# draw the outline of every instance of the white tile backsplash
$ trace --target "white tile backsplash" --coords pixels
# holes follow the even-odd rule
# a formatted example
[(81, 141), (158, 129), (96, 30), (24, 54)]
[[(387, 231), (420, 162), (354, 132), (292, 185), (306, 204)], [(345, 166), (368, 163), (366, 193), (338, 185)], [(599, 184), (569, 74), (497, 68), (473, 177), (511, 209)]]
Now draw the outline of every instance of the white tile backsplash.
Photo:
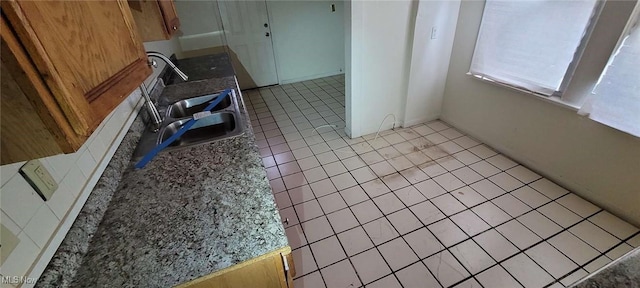
[[(125, 119), (121, 119), (120, 117), (113, 117), (113, 115), (106, 120), (105, 125), (101, 131), (98, 138), (102, 139), (102, 142), (106, 145), (104, 146), (110, 147), (112, 143), (115, 139), (117, 134), (124, 123)], [(134, 95), (130, 96), (131, 97)]]
[(62, 182), (68, 188), (70, 193), (74, 196), (74, 198), (78, 196), (84, 187), (84, 186), (87, 181), (87, 177), (83, 174), (78, 166), (74, 164), (71, 169)]
[(39, 159), (51, 174), (59, 186), (52, 198), (45, 202), (18, 172), (20, 168), (25, 162), (4, 165), (0, 167), (0, 179), (2, 179), (2, 191), (0, 200), (2, 215), (0, 222), (18, 236), (20, 242), (0, 268), (3, 276), (27, 276), (34, 264), (45, 261), (50, 259), (39, 259), (41, 253), (47, 249), (57, 249), (58, 242), (52, 248), (53, 242), (49, 243), (62, 223), (73, 219), (65, 219), (76, 201), (85, 188), (92, 178), (99, 177), (103, 170), (97, 170), (103, 161), (109, 161), (106, 156), (112, 157), (107, 153), (113, 145), (117, 146), (118, 135), (130, 127), (123, 127), (131, 117), (135, 117), (135, 108), (140, 98), (139, 92), (136, 90), (111, 113), (105, 119), (91, 136), (77, 152), (69, 154), (61, 154)]
[(23, 230), (35, 243), (37, 245), (41, 248), (45, 247), (50, 237), (54, 232), (60, 222), (60, 220), (51, 210), (47, 205), (42, 205), (34, 216)]
[(1, 217), (2, 225), (3, 225), (8, 229), (15, 235), (19, 234), (21, 232), (22, 228), (15, 223), (8, 215), (3, 212), (1, 212)]
[(93, 173), (93, 170), (96, 168), (97, 164), (96, 160), (93, 157), (88, 149), (84, 149), (84, 150), (81, 155), (76, 162), (76, 164), (87, 179), (90, 178)]
[(37, 211), (44, 202), (40, 197), (21, 175), (18, 174), (13, 177), (1, 188), (2, 192), (0, 197), (1, 209), (21, 227), (25, 227), (31, 218), (35, 215)]
[(107, 151), (109, 147), (103, 143), (103, 141), (101, 137), (95, 137), (92, 141), (88, 146), (88, 150), (92, 156), (95, 161), (100, 162)]
[(2, 186), (4, 186), (13, 176), (17, 174), (21, 166), (22, 167), (26, 162), (24, 161), (22, 162), (14, 163), (0, 166), (0, 181)]
[(50, 171), (55, 180), (59, 183), (67, 174), (72, 167), (75, 161), (70, 161), (70, 154), (59, 154), (48, 157), (44, 158), (53, 167)]
[(67, 182), (59, 182), (59, 186), (58, 189), (52, 197), (52, 198), (47, 201), (47, 205), (58, 218), (63, 219), (66, 214), (69, 210), (73, 204), (76, 197), (76, 195), (72, 194), (71, 190), (68, 186)]
[(2, 265), (1, 269), (4, 276), (21, 276), (26, 275), (29, 269), (38, 256), (41, 250), (27, 235), (24, 231), (16, 236), (20, 241), (18, 244)]

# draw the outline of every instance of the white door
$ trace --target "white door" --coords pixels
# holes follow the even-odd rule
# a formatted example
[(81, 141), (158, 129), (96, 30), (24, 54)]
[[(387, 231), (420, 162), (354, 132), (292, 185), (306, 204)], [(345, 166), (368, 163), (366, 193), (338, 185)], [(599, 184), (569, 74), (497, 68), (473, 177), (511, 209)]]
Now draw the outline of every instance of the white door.
[[(257, 87), (278, 84), (278, 81), (272, 44), (266, 4), (266, 1), (218, 1), (221, 16), (228, 46), (233, 54), (237, 57), (244, 71), (235, 71), (241, 74), (246, 72)], [(251, 82), (242, 86), (253, 86)]]

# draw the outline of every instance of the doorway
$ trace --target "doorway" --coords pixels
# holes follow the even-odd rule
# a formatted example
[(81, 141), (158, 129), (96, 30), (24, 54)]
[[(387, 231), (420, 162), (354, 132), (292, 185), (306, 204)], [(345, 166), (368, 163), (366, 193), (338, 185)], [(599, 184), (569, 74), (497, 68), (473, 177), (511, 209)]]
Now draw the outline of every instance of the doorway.
[[(341, 106), (331, 107), (340, 120), (336, 121), (336, 130), (344, 130), (344, 104), (345, 32), (344, 19), (346, 4), (342, 1), (208, 1), (174, 0), (182, 25), (181, 34), (177, 37), (181, 48), (181, 58), (188, 58), (225, 52), (229, 55), (242, 92), (250, 89), (280, 84), (284, 90), (287, 84), (295, 84), (295, 92), (287, 97), (290, 101), (303, 101), (296, 96), (306, 96), (307, 103), (297, 103), (302, 105), (300, 110), (308, 109), (307, 105), (319, 104), (318, 100)], [(309, 113), (311, 119), (321, 112), (325, 113), (324, 117), (330, 117), (329, 112), (323, 112), (325, 107), (319, 106), (320, 111)], [(327, 122), (332, 123), (335, 119), (331, 117)]]
[(176, 8), (181, 21), (181, 34), (177, 37), (181, 50), (182, 58), (188, 58), (215, 54), (226, 52), (229, 56), (241, 89), (248, 89), (278, 84), (278, 78), (270, 25), (265, 1), (205, 1), (175, 0)]
[(229, 54), (231, 54), (233, 59), (238, 59), (243, 68), (248, 74), (250, 79), (245, 79), (251, 83), (245, 83), (245, 88), (260, 87), (278, 84), (278, 76), (277, 74), (270, 28), (266, 3), (265, 1), (220, 1), (218, 4)]

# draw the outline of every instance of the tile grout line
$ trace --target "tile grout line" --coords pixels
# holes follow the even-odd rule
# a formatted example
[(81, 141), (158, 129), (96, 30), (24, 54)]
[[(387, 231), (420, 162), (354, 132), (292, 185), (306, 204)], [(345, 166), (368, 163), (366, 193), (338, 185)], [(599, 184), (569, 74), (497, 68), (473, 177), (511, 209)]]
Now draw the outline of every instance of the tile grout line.
[[(364, 253), (367, 251), (369, 251), (375, 248), (377, 252), (381, 255), (383, 255), (382, 254), (377, 247), (382, 244), (386, 243), (388, 242), (386, 242), (376, 245), (374, 243), (374, 247), (366, 250), (364, 251), (362, 251), (351, 256), (347, 256), (347, 258), (352, 266), (353, 267), (354, 267), (352, 262), (350, 258), (359, 254)], [(337, 237), (337, 234), (339, 234), (335, 232), (335, 228), (333, 228), (333, 223), (332, 225), (330, 221), (328, 221), (330, 226), (331, 226), (334, 233), (330, 236), (322, 239), (315, 242), (313, 243), (316, 243), (325, 239), (332, 237), (335, 235), (343, 250), (344, 253), (345, 251), (345, 256), (348, 255), (345, 250), (344, 247)], [(402, 284), (397, 277), (393, 271), (387, 261), (384, 257), (382, 257), (385, 262), (392, 273), (398, 282), (399, 283), (402, 285)], [(337, 191), (326, 195), (321, 196), (324, 197), (333, 194), (337, 193), (345, 203), (346, 205), (346, 202), (343, 197), (342, 194), (339, 193), (341, 191)], [(347, 230), (341, 232), (341, 233), (354, 229), (358, 227), (361, 227), (365, 224), (360, 223), (360, 220), (356, 219), (360, 225), (360, 226), (353, 227)], [(350, 205), (346, 206), (348, 207), (335, 211), (334, 211), (331, 213), (346, 209), (349, 209), (350, 213), (354, 214), (355, 215), (352, 210)], [(324, 208), (322, 208), (322, 205), (319, 205), (324, 214), (321, 216), (312, 219), (316, 219), (320, 217), (325, 216), (326, 218), (327, 214), (324, 212)], [(359, 279), (361, 283), (364, 283), (361, 278), (357, 271), (357, 270), (354, 269), (356, 273), (356, 274)], [(348, 187), (346, 187), (343, 190), (351, 188), (355, 186), (359, 186), (361, 184), (356, 181), (356, 185)], [(365, 230), (365, 234), (369, 237), (369, 239), (373, 244), (373, 241)], [(385, 216), (379, 218), (366, 223), (370, 223), (377, 220), (377, 219), (386, 218)], [(328, 178), (324, 178), (317, 181), (320, 181), (324, 179), (331, 179), (331, 176), (328, 176)], [(353, 177), (350, 170), (347, 170), (346, 174), (347, 173), (348, 173)], [(316, 196), (314, 192), (314, 198), (316, 201), (318, 200), (317, 195)], [(390, 275), (389, 273), (388, 275), (384, 275), (381, 279), (386, 277)], [(371, 281), (372, 284), (374, 282), (380, 279), (374, 279), (376, 280)], [(324, 169), (324, 165), (323, 165), (318, 166), (323, 168), (321, 169)], [(325, 268), (334, 264), (336, 263), (332, 263), (332, 264), (326, 266)], [(335, 176), (340, 175), (345, 173), (340, 173), (342, 174), (333, 175)], [(369, 195), (366, 196), (368, 196), (370, 200), (372, 200)], [(335, 162), (331, 162), (329, 163), (325, 163), (328, 164), (333, 163)], [(296, 211), (294, 207), (294, 210), (297, 214), (297, 209)], [(337, 263), (342, 261), (344, 260), (339, 260), (341, 261), (335, 262)], [(318, 266), (318, 270), (321, 270), (320, 266), (319, 268)], [(326, 143), (326, 139), (323, 139), (325, 142)], [(307, 245), (311, 245), (309, 242)], [(375, 202), (374, 203), (374, 205), (377, 205)], [(311, 219), (310, 219), (306, 221), (313, 220)], [(310, 249), (312, 252), (313, 255), (313, 251)], [(413, 250), (411, 251), (415, 253)], [(289, 197), (291, 196), (289, 195), (288, 195)], [(393, 228), (394, 230), (396, 229), (394, 228)], [(307, 200), (310, 201), (312, 200)]]
[[(605, 255), (625, 243), (629, 240), (638, 235), (640, 235), (640, 231), (638, 231), (624, 239), (619, 243), (608, 249), (600, 253), (594, 258), (588, 261), (583, 265), (580, 265), (564, 275), (553, 282), (546, 285), (545, 288), (550, 286), (556, 283), (559, 283), (565, 286), (564, 284), (560, 283), (563, 279), (580, 270), (583, 269), (590, 274), (592, 273), (583, 268), (594, 262), (601, 257), (608, 257)], [(613, 258), (613, 260), (605, 265), (605, 266), (612, 262), (617, 260)], [(601, 251), (595, 250), (599, 252)], [(604, 267), (604, 266), (600, 267), (600, 268)], [(584, 242), (587, 244), (589, 243)]]
[[(329, 264), (324, 267), (319, 267), (321, 266), (317, 264), (317, 260), (315, 260), (315, 254), (311, 248), (311, 243), (309, 243), (308, 239), (304, 239), (308, 243), (295, 249), (298, 249), (305, 246), (309, 246), (309, 249), (316, 262), (316, 267), (318, 267), (318, 269), (311, 272), (309, 272), (309, 274), (318, 271), (322, 278), (326, 287), (326, 280), (324, 280), (324, 277), (321, 272), (322, 269), (345, 260), (346, 259), (342, 259), (337, 262)], [(335, 228), (333, 228), (333, 226), (330, 221), (327, 220), (333, 232), (334, 233), (330, 236), (325, 238), (323, 238), (312, 243), (317, 243), (324, 240), (334, 236), (335, 234), (336, 239), (341, 247), (343, 252), (346, 257), (346, 258), (352, 267), (353, 268), (354, 266), (351, 260), (351, 256), (346, 256), (348, 255), (343, 245), (340, 241), (337, 236), (338, 233), (335, 232)], [(322, 217), (323, 216), (327, 219), (327, 213), (325, 212), (323, 206), (318, 203), (318, 204), (323, 213), (323, 215), (306, 221), (305, 222)], [(360, 276), (355, 268), (354, 267), (354, 271), (360, 282), (363, 283), (363, 282)], [(300, 223), (295, 225), (300, 225), (300, 227), (304, 234), (304, 227), (302, 227), (302, 222), (298, 222)], [(317, 201), (318, 199), (317, 194), (316, 196), (312, 189), (312, 193), (314, 194), (314, 198), (313, 199)], [(292, 204), (293, 210), (294, 208), (294, 213), (298, 214), (298, 212), (295, 208), (295, 205)], [(288, 189), (287, 191), (287, 195), (292, 203), (291, 197), (288, 193)], [(339, 191), (337, 191), (327, 195), (322, 196), (327, 196), (335, 193), (339, 193)], [(346, 207), (350, 210), (349, 206)], [(339, 194), (341, 198), (343, 196)], [(340, 211), (338, 210), (336, 211), (332, 211), (335, 212)], [(307, 202), (312, 200), (307, 200), (309, 201), (304, 201)], [(299, 215), (297, 217), (300, 219)], [(306, 235), (303, 236), (306, 238)], [(299, 276), (302, 277), (305, 275), (301, 275), (303, 276)], [(304, 175), (302, 176), (306, 178)], [(351, 210), (351, 213), (353, 213)], [(312, 157), (314, 156), (309, 156)], [(356, 227), (351, 227), (354, 228)]]
[[(358, 227), (363, 227), (363, 225), (383, 218), (391, 224), (395, 232), (395, 228), (389, 220), (387, 216), (402, 210), (407, 209), (411, 212), (413, 216), (417, 217), (413, 211), (409, 208), (416, 205), (429, 201), (431, 204), (430, 200), (438, 197), (445, 194), (449, 194), (452, 196), (453, 192), (463, 187), (468, 186), (472, 189), (474, 188), (469, 186), (472, 185), (484, 179), (486, 179), (498, 187), (502, 188), (491, 180), (489, 178), (501, 173), (505, 173), (510, 176), (515, 177), (506, 171), (518, 166), (523, 166), (516, 162), (509, 159), (509, 158), (498, 153), (492, 155), (485, 158), (479, 155), (477, 155), (472, 151), (468, 149), (470, 149), (482, 145), (488, 148), (493, 151), (491, 148), (471, 138), (464, 134), (460, 133), (461, 135), (454, 137), (448, 137), (441, 134), (439, 132), (446, 130), (453, 128), (447, 124), (448, 128), (441, 129), (432, 133), (426, 135), (431, 135), (437, 133), (448, 140), (435, 145), (434, 146), (442, 144), (448, 142), (455, 143), (463, 149), (447, 156), (439, 157), (434, 159), (427, 155), (428, 159), (429, 158), (433, 160), (426, 163), (433, 162), (439, 164), (444, 163), (437, 161), (449, 157), (451, 157), (463, 165), (454, 169), (447, 168), (443, 167), (446, 171), (445, 173), (450, 173), (454, 177), (459, 180), (465, 185), (456, 189), (452, 189), (452, 192), (445, 189), (446, 193), (439, 195), (430, 199), (428, 198), (425, 200), (418, 203), (414, 203), (413, 205), (409, 206), (407, 204), (403, 203), (404, 208), (400, 209), (401, 210), (391, 212), (387, 214), (383, 213), (382, 212), (383, 216), (370, 221), (366, 223), (361, 223), (360, 226), (353, 227), (341, 232), (342, 233), (354, 229)], [(515, 217), (511, 216), (511, 214), (507, 213), (499, 206), (491, 201), (494, 200), (507, 194), (508, 194), (520, 201), (522, 201), (517, 197), (511, 194), (513, 192), (526, 186), (532, 188), (536, 191), (538, 190), (528, 185), (532, 183), (540, 180), (545, 178), (543, 177), (538, 177), (537, 179), (523, 183), (522, 180), (516, 178), (522, 185), (514, 189), (507, 191), (503, 189), (505, 193), (503, 193), (498, 196), (488, 199), (484, 197), (487, 200), (472, 206), (468, 206), (461, 203), (463, 207), (467, 207), (467, 208), (447, 216), (444, 212), (445, 218), (439, 220), (431, 223), (429, 225), (436, 223), (445, 219), (449, 219), (451, 217), (463, 212), (463, 211), (470, 210), (475, 207), (483, 204), (487, 202), (490, 202), (508, 215), (511, 218), (507, 221), (500, 224), (496, 226), (490, 228), (479, 233), (475, 234), (476, 236), (484, 233), (489, 230), (494, 229), (514, 219), (520, 224), (529, 229), (529, 227), (521, 223), (517, 218), (525, 214), (529, 213), (542, 207), (552, 202), (555, 202), (564, 208), (564, 205), (555, 201), (569, 194), (573, 194), (570, 192), (566, 193), (561, 196), (554, 199), (551, 199), (543, 204), (539, 205), (535, 208), (529, 204), (525, 202), (523, 202), (527, 207), (532, 208), (526, 212)], [(517, 165), (509, 167), (505, 170), (496, 167), (499, 172), (493, 174), (486, 177), (471, 167), (470, 166), (485, 160), (489, 165), (494, 166), (492, 163), (487, 161), (487, 159), (492, 158), (498, 156), (496, 155), (500, 155), (515, 163)], [(459, 179), (459, 177), (452, 172), (456, 171), (467, 167), (476, 173), (483, 178), (474, 182), (470, 182), (468, 183)], [(594, 261), (614, 249), (618, 247), (636, 235), (637, 233), (631, 236), (626, 238), (626, 240), (623, 240), (606, 251), (601, 253), (596, 257), (583, 265), (576, 265), (579, 267), (572, 271), (552, 282), (550, 285), (557, 282), (573, 273), (578, 270), (583, 269), (583, 267)], [(431, 175), (424, 173), (429, 177), (419, 182), (413, 183), (403, 174), (401, 172), (411, 169), (415, 168), (419, 170), (423, 170), (419, 166), (425, 163), (420, 164), (416, 164), (411, 161), (413, 165), (402, 170), (398, 170), (395, 166), (393, 167), (396, 172), (395, 172), (390, 175), (397, 174), (402, 176), (406, 180), (410, 183), (409, 186), (414, 186), (414, 185), (434, 178), (443, 174), (439, 174), (432, 177)], [(605, 210), (600, 209), (594, 213), (586, 217), (580, 216), (581, 220), (568, 227), (563, 229), (559, 232), (557, 232), (548, 237), (544, 238), (540, 241), (530, 246), (525, 249), (528, 249), (548, 240), (580, 223), (584, 222), (586, 219), (590, 224), (589, 218)], [(320, 165), (316, 167), (322, 167), (322, 169), (326, 171), (325, 166), (326, 165), (340, 161), (341, 162), (345, 162), (342, 160), (353, 158), (357, 156), (358, 159), (363, 161), (366, 165), (355, 169), (359, 169), (363, 167), (370, 169), (370, 165), (374, 164), (379, 162), (374, 162), (370, 164), (366, 162), (361, 159), (361, 155), (373, 151), (377, 151), (377, 149), (373, 150), (361, 153), (354, 151), (354, 155), (348, 157), (340, 158), (335, 155), (337, 160), (325, 163), (324, 165), (320, 164)], [(339, 209), (340, 210), (333, 211), (329, 214), (348, 208), (350, 213), (354, 214), (351, 208), (352, 206), (371, 200), (374, 204), (378, 210), (380, 210), (377, 203), (372, 199), (380, 197), (389, 193), (389, 192), (393, 192), (395, 197), (395, 192), (400, 189), (406, 188), (407, 187), (402, 187), (394, 190), (390, 188), (390, 191), (372, 198), (368, 193), (364, 193), (368, 196), (368, 200), (362, 201), (349, 206), (347, 203), (347, 207)], [(477, 157), (479, 160), (472, 162), (466, 163), (461, 161), (453, 155), (466, 151)], [(327, 139), (321, 134), (337, 133), (339, 132), (334, 130), (336, 129), (332, 129), (335, 131), (323, 133), (318, 133), (318, 136), (324, 141), (309, 145), (311, 143), (306, 143), (308, 147), (319, 144), (323, 143), (328, 146), (328, 142), (342, 138), (344, 140), (344, 136), (338, 134), (338, 138)], [(503, 261), (498, 262), (486, 269), (475, 274), (470, 273), (469, 272), (470, 276), (460, 281), (461, 282), (465, 281), (471, 278), (475, 279), (475, 275), (477, 275), (490, 268), (500, 264), (509, 259), (521, 253), (523, 253), (528, 256), (528, 255), (523, 252), (527, 250), (522, 250), (518, 248), (519, 252), (507, 258), (503, 259)], [(467, 137), (476, 142), (478, 144), (465, 148), (453, 140), (455, 140), (463, 137)], [(362, 189), (361, 184), (366, 183), (377, 180), (380, 180), (385, 186), (389, 185), (382, 180), (383, 176), (389, 176), (387, 175), (379, 175), (375, 174), (378, 177), (362, 183), (360, 183), (356, 180), (357, 184), (353, 186), (358, 186)], [(490, 254), (486, 252), (484, 248), (475, 241), (472, 236), (468, 236), (470, 237), (462, 241), (450, 246), (453, 247), (457, 245), (470, 239), (488, 255), (495, 261), (495, 259)], [(306, 131), (310, 129), (300, 131), (297, 126), (296, 128), (295, 123), (291, 127), (295, 127), (299, 134), (300, 134), (301, 138), (304, 142), (307, 142), (307, 137), (301, 135)], [(346, 173), (341, 173), (333, 176), (329, 176), (326, 178), (320, 179), (322, 180), (327, 179), (331, 181), (332, 177), (344, 174), (349, 173), (350, 176), (354, 178), (351, 169), (347, 169)], [(429, 256), (422, 259), (425, 259), (443, 251), (446, 250), (453, 255), (456, 260), (460, 261), (454, 254), (450, 252), (448, 248), (443, 244), (444, 249)], [(384, 244), (397, 239), (395, 238), (385, 242), (381, 242), (380, 244), (374, 246), (380, 255), (382, 255), (377, 247)], [(285, 138), (285, 142), (282, 143), (287, 143), (287, 147), (290, 141), (286, 139), (285, 134), (282, 134), (282, 131), (279, 131), (281, 135), (276, 135), (275, 137), (282, 136), (280, 137)], [(281, 163), (282, 164), (275, 164), (278, 165), (285, 164), (293, 161), (294, 160), (297, 162), (308, 157), (298, 159), (294, 157), (294, 159), (290, 161)], [(328, 196), (335, 193), (339, 193), (347, 189), (352, 188), (350, 187), (344, 188), (342, 190), (330, 193), (331, 194), (323, 195), (322, 197)], [(406, 233), (404, 235), (408, 234), (426, 227), (425, 223), (420, 223), (424, 225), (420, 227), (419, 228)], [(380, 149), (388, 147), (392, 147), (396, 149), (393, 145), (397, 144), (390, 144), (390, 142), (387, 142), (388, 146), (382, 146), (377, 148)], [(291, 206), (295, 213), (297, 213), (294, 206), (298, 204), (293, 204), (290, 195), (287, 195), (292, 203)], [(337, 236), (337, 233), (335, 233), (335, 229), (333, 228), (333, 224), (329, 223), (334, 233), (328, 237)], [(558, 251), (564, 256), (571, 260), (574, 264), (578, 264), (574, 260), (567, 256), (561, 251)], [(353, 146), (361, 142), (350, 144), (348, 141), (347, 144), (353, 151)], [(327, 216), (322, 205), (319, 205), (321, 209), (323, 214), (322, 216)], [(425, 135), (422, 135), (419, 133), (416, 134), (421, 135), (416, 138), (410, 139), (412, 140), (414, 139), (425, 138)], [(401, 153), (401, 155), (391, 159), (393, 159), (404, 156), (405, 158), (409, 153), (405, 154)], [(487, 220), (485, 220), (477, 215), (474, 210), (472, 213), (480, 218), (483, 222)], [(318, 201), (317, 195), (312, 191), (314, 195), (314, 200)], [(300, 168), (300, 172), (293, 172), (296, 173), (301, 173), (307, 171)], [(387, 161), (391, 158), (382, 157), (383, 161)], [(404, 138), (406, 143), (411, 140), (408, 140), (400, 134), (397, 134)], [(277, 123), (275, 123), (276, 129), (280, 130), (280, 128)], [(408, 267), (409, 266), (405, 266), (397, 270), (399, 271)], [(289, 194), (289, 188), (285, 187), (285, 191)], [(309, 157), (313, 156), (317, 156), (319, 154), (313, 153)], [(443, 189), (439, 182), (433, 181)], [(440, 207), (434, 205), (438, 210), (442, 212)], [(457, 223), (453, 221), (454, 225), (460, 229)], [(342, 242), (338, 241), (340, 244), (344, 252), (346, 252), (342, 246)], [(350, 257), (358, 255), (359, 253), (347, 257), (347, 259), (350, 259)], [(344, 195), (340, 194), (341, 199), (344, 201)], [(414, 263), (408, 265), (411, 266), (418, 262), (420, 262), (423, 260), (420, 260)], [(335, 148), (329, 147), (330, 151), (334, 151)], [(552, 219), (548, 219), (553, 223), (558, 224)], [(414, 254), (416, 253), (411, 246), (409, 246)], [(509, 239), (505, 237), (506, 240), (513, 244)], [(593, 224), (597, 227), (601, 228), (598, 224)], [(610, 232), (604, 229), (602, 230), (610, 234)], [(399, 237), (403, 237), (401, 233), (398, 233)], [(334, 263), (324, 267), (326, 268), (336, 263)], [(557, 249), (552, 244), (551, 246), (557, 251)], [(371, 250), (370, 249), (360, 252), (361, 253)], [(455, 201), (459, 201), (455, 196), (454, 197)], [(565, 207), (569, 211), (573, 212), (574, 211)], [(616, 239), (620, 240), (621, 239), (614, 235)], [(272, 152), (271, 157), (276, 156)], [(541, 214), (547, 218), (549, 218), (545, 214)], [(303, 222), (301, 222), (298, 224), (296, 224), (301, 226)], [(397, 272), (393, 272), (393, 269), (391, 269), (393, 275)], [(408, 245), (408, 243), (403, 238), (404, 242)], [(328, 151), (318, 153), (320, 154), (328, 152)], [(532, 260), (537, 265), (541, 265), (536, 262)], [(502, 233), (496, 230), (501, 236)], [(386, 135), (390, 135), (394, 132), (390, 132), (390, 133)], [(298, 205), (305, 202), (307, 201), (300, 202)], [(305, 245), (310, 245), (313, 243), (308, 243)], [(592, 247), (590, 243), (586, 243), (591, 247)], [(470, 235), (468, 234), (462, 230), (466, 235)], [(317, 241), (321, 241), (326, 238), (321, 239)], [(466, 266), (462, 265), (465, 269), (466, 271)], [(283, 176), (279, 177), (276, 177), (282, 179)], [(345, 259), (338, 261), (339, 263)], [(519, 282), (514, 276), (513, 278)], [(292, 153), (292, 150), (287, 151)], [(386, 259), (383, 258), (386, 264)], [(350, 262), (353, 268), (353, 263)], [(276, 117), (271, 116), (272, 119)], [(266, 135), (265, 136), (265, 140), (267, 140)], [(369, 140), (364, 139), (365, 142)], [(485, 195), (479, 194), (483, 197)], [(359, 222), (361, 220), (355, 219)], [(579, 240), (583, 238), (578, 237)], [(388, 276), (386, 274), (383, 278)], [(438, 282), (440, 281), (434, 277)], [(310, 123), (309, 119), (306, 120)], [(270, 145), (267, 146), (271, 149)], [(311, 218), (306, 221), (312, 220)], [(389, 264), (386, 265), (390, 268)], [(340, 163), (343, 165), (344, 167), (344, 163)], [(417, 259), (420, 259), (419, 255)], [(509, 274), (509, 271), (505, 269)], [(272, 121), (268, 123), (273, 123)], [(403, 143), (402, 141), (398, 143)], [(317, 158), (316, 161), (319, 162)], [(370, 242), (372, 240), (369, 238)], [(320, 269), (318, 267), (318, 272)], [(456, 285), (460, 283), (453, 284)], [(269, 107), (265, 108), (270, 109)], [(275, 119), (274, 122), (277, 122)], [(304, 173), (302, 176), (304, 177)], [(541, 194), (545, 196), (545, 194)], [(438, 241), (440, 240), (436, 238)], [(397, 278), (397, 274), (395, 277)], [(306, 103), (310, 104), (309, 102)], [(285, 207), (288, 208), (289, 206)], [(533, 232), (536, 234), (538, 233)], [(513, 245), (516, 247), (518, 246)], [(313, 108), (313, 106), (310, 107)], [(562, 227), (562, 225), (559, 226)], [(318, 112), (320, 111), (315, 111)], [(343, 146), (346, 147), (348, 146)], [(442, 160), (445, 161), (447, 160)], [(278, 169), (279, 171), (279, 166)], [(316, 182), (311, 182), (314, 183)], [(312, 183), (307, 183), (310, 184)], [(346, 205), (346, 200), (345, 203)], [(428, 228), (427, 229), (429, 232)], [(356, 273), (357, 275), (357, 270)]]
[[(511, 193), (506, 191), (505, 192), (505, 193), (498, 196), (490, 199), (484, 202), (478, 204), (475, 206), (481, 205), (483, 203), (490, 202), (492, 200), (502, 196), (508, 193)], [(477, 245), (484, 251), (484, 247), (483, 249), (482, 246), (478, 245), (473, 239), (473, 237), (469, 237), (471, 238), (467, 239), (464, 240), (459, 243), (457, 243), (451, 246), (452, 247), (466, 241), (470, 239), (473, 240), (476, 245)], [(430, 225), (439, 221), (441, 221), (455, 215), (459, 213), (460, 212), (447, 216), (444, 218), (435, 222), (431, 223)], [(380, 219), (384, 217), (385, 217), (386, 219), (386, 216), (383, 216), (383, 217), (377, 218), (376, 219), (366, 223), (369, 223), (375, 221), (378, 219)], [(467, 166), (466, 164), (465, 166), (457, 168), (458, 169), (452, 170), (450, 171), (454, 171), (462, 168)], [(511, 216), (511, 219), (515, 219), (515, 217), (513, 217), (509, 214), (507, 212), (507, 215)], [(523, 186), (521, 186), (517, 188), (516, 189), (518, 189), (526, 185), (526, 184), (523, 183)], [(483, 233), (491, 229), (492, 228), (488, 229), (487, 230), (480, 233), (478, 235)], [(373, 200), (373, 198), (370, 198), (372, 197), (368, 195), (370, 200)], [(424, 227), (426, 227), (426, 225), (417, 229), (416, 230), (420, 229)], [(388, 241), (386, 242), (379, 244), (381, 245), (385, 243), (390, 242)], [(473, 274), (468, 271), (470, 275), (474, 276), (473, 275)], [(454, 191), (449, 191), (446, 193), (450, 193)], [(383, 195), (379, 195), (375, 198), (382, 196)], [(466, 278), (461, 281), (465, 281), (467, 280)], [(453, 223), (457, 226), (458, 226), (455, 222)], [(451, 254), (455, 257), (455, 255), (453, 253)], [(449, 248), (446, 248), (444, 249), (449, 250)], [(359, 203), (365, 202), (367, 201), (363, 201)], [(395, 240), (395, 238), (391, 240), (389, 241)], [(482, 271), (476, 274), (476, 275), (482, 272)], [(536, 181), (540, 179), (535, 179), (537, 180), (533, 180)], [(534, 263), (535, 263), (537, 264), (538, 263), (534, 261)], [(419, 204), (419, 203), (416, 203), (415, 205)], [(460, 261), (457, 257), (456, 258), (459, 261)], [(503, 172), (506, 170), (502, 170)], [(438, 185), (440, 184), (436, 182)], [(487, 253), (487, 255), (491, 255), (489, 254)], [(496, 266), (494, 265), (490, 267)], [(517, 280), (515, 277), (513, 278)], [(512, 168), (511, 166), (509, 169)], [(533, 182), (532, 180), (530, 183)], [(443, 190), (447, 191), (446, 189)], [(447, 246), (442, 245), (445, 247)], [(478, 163), (476, 162), (475, 162), (473, 163)], [(514, 190), (512, 191), (515, 191), (515, 188)], [(386, 193), (385, 194), (389, 193), (388, 192)], [(440, 209), (439, 206), (438, 209)], [(395, 211), (393, 212), (398, 212), (396, 211)], [(414, 212), (412, 211), (411, 211), (412, 213)], [(416, 252), (414, 251), (413, 251), (414, 253)], [(450, 250), (449, 253), (451, 253)], [(494, 257), (490, 256), (491, 257), (493, 258)], [(402, 268), (407, 268), (405, 267), (404, 267)], [(515, 167), (518, 165), (514, 166)], [(392, 191), (391, 191), (390, 192), (394, 192)], [(339, 192), (338, 190), (337, 192)], [(334, 193), (336, 193), (335, 191)], [(331, 194), (333, 194), (332, 192)], [(434, 198), (436, 198), (435, 196)], [(422, 201), (424, 202), (426, 201)], [(481, 217), (480, 219), (482, 219)], [(534, 244), (533, 246), (535, 246)], [(462, 264), (461, 262), (460, 264)], [(470, 278), (469, 276), (468, 278)], [(455, 175), (454, 176), (455, 178)], [(375, 205), (375, 202), (374, 203)], [(376, 205), (377, 207), (377, 204)], [(466, 232), (465, 233), (466, 235)], [(486, 251), (485, 252), (486, 254)], [(464, 265), (463, 266), (464, 268)], [(466, 267), (465, 268), (466, 270)], [(420, 204), (421, 202), (422, 203), (421, 201)]]

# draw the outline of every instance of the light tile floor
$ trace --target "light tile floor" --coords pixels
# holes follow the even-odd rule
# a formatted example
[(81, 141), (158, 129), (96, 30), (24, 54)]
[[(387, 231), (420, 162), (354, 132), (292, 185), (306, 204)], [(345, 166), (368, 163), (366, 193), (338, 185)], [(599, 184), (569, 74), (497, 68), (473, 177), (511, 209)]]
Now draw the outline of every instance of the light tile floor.
[(640, 245), (639, 229), (548, 180), (441, 121), (382, 132), (376, 140), (373, 135), (350, 139), (344, 134), (344, 76), (335, 76), (310, 81), (245, 91), (243, 93), (257, 141), (293, 253), (297, 274), (294, 283), (295, 288), (343, 287), (564, 287)]

